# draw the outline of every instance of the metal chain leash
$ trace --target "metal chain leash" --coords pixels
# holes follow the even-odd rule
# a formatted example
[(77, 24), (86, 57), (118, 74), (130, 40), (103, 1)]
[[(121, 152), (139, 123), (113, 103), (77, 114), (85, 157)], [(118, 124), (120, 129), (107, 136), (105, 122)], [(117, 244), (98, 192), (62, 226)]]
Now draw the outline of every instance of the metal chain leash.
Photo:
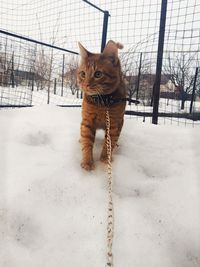
[(106, 266), (113, 267), (113, 255), (112, 250), (114, 231), (114, 214), (113, 205), (112, 190), (113, 186), (112, 171), (111, 158), (112, 150), (110, 132), (110, 121), (109, 110), (107, 110), (106, 113), (106, 136), (107, 156), (107, 164), (108, 184), (108, 209), (107, 228), (107, 262)]

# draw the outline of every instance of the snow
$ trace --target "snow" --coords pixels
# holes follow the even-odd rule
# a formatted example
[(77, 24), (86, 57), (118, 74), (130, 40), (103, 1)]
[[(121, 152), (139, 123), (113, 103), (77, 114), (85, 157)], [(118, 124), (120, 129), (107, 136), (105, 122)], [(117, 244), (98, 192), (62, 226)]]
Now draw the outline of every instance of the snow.
[[(1, 153), (0, 168), (0, 267), (67, 267), (78, 267), (82, 266), (93, 267), (101, 267), (106, 265), (106, 227), (107, 205), (107, 190), (106, 167), (98, 161), (103, 136), (103, 132), (98, 132), (94, 150), (96, 169), (89, 173), (80, 168), (80, 157), (79, 130), (82, 111), (78, 108), (61, 108), (50, 105), (30, 108), (12, 109), (0, 109), (0, 123), (1, 127), (0, 144)], [(166, 125), (158, 126), (138, 122), (127, 116), (119, 143), (119, 147), (115, 150), (113, 163), (115, 230), (113, 247), (114, 267), (200, 267), (200, 179), (199, 164), (200, 160), (199, 139), (200, 127), (184, 128)]]
[[(14, 88), (10, 87), (0, 87), (0, 104), (3, 106), (22, 105), (30, 105), (37, 106), (46, 105), (48, 102), (52, 105), (74, 105), (74, 106), (82, 104), (82, 99), (77, 98), (77, 92), (73, 95), (69, 87), (64, 87), (63, 96), (61, 94), (62, 88), (57, 86), (57, 91), (55, 95), (52, 87), (48, 96), (48, 88), (41, 90), (36, 90), (32, 91), (31, 87), (23, 86), (19, 86)], [(159, 103), (159, 112), (174, 113), (189, 113), (191, 101), (185, 101), (185, 109), (181, 111), (181, 100), (170, 99), (160, 98)], [(152, 112), (153, 108), (146, 103), (146, 106), (144, 106), (143, 100), (141, 100), (139, 105), (132, 104), (131, 106), (127, 104), (127, 110), (134, 110), (139, 111)], [(193, 112), (195, 113), (200, 112), (200, 101), (194, 101), (193, 106)]]
[[(32, 91), (31, 87), (23, 86), (19, 86), (14, 88), (10, 87), (0, 87), (0, 106), (4, 107), (5, 106), (39, 106), (48, 104), (52, 105), (69, 106), (80, 107), (82, 104), (82, 99), (77, 97), (77, 93), (73, 94), (69, 87), (64, 87), (63, 96), (61, 94), (62, 88), (59, 86), (57, 86), (57, 90), (55, 95), (51, 87), (49, 94), (47, 88), (42, 90), (36, 90)], [(164, 113), (169, 113), (168, 117), (160, 117), (159, 120), (160, 124), (167, 124), (169, 125), (174, 124), (180, 126), (188, 126), (193, 127), (200, 126), (200, 121), (192, 120), (184, 118), (170, 116), (174, 113), (180, 114), (183, 113), (189, 113), (190, 107), (190, 101), (185, 101), (185, 106), (184, 111), (180, 109), (181, 105), (181, 101), (179, 100), (168, 99), (160, 98), (159, 103), (159, 112)], [(144, 104), (141, 99), (139, 105), (131, 104), (133, 105), (127, 105), (126, 109), (127, 111), (144, 112), (153, 113), (153, 107)], [(135, 115), (130, 116), (138, 121), (148, 121), (151, 123), (152, 117), (146, 117)], [(195, 101), (193, 104), (193, 114), (200, 112), (200, 101)], [(80, 97), (80, 91), (79, 94)]]
[(48, 95), (48, 90), (47, 88), (42, 90), (36, 90), (32, 91), (31, 87), (23, 86), (19, 86), (14, 88), (10, 87), (0, 87), (0, 105), (3, 106), (28, 106), (32, 105), (36, 106), (37, 105), (42, 106), (40, 105), (45, 105), (49, 102), (50, 104), (59, 105), (81, 105), (82, 101), (82, 99), (76, 97), (76, 94), (73, 95), (70, 89), (65, 87), (64, 86), (63, 95), (62, 97), (61, 94), (62, 88), (58, 86), (56, 94), (54, 94), (54, 90), (52, 87), (49, 94)]

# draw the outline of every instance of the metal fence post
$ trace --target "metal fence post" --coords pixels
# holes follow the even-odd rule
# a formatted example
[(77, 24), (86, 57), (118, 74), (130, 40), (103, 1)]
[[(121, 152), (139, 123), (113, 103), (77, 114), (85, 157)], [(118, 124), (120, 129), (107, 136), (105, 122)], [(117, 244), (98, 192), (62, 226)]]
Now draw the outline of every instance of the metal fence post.
[(47, 104), (50, 104), (50, 86), (48, 86), (47, 97)]
[(16, 87), (15, 86), (14, 75), (14, 52), (13, 50), (12, 59), (12, 63), (11, 67), (12, 65), (11, 70), (11, 80), (12, 88)]
[(31, 89), (33, 92), (34, 90), (34, 83), (35, 73), (33, 73), (32, 76)]
[(56, 91), (57, 79), (55, 77), (54, 82), (54, 95), (56, 95)]
[(141, 73), (142, 59), (142, 53), (140, 53), (140, 59), (138, 72), (138, 76), (136, 86), (136, 100), (138, 100), (139, 94), (139, 89), (140, 83)]
[(61, 96), (63, 96), (63, 91), (64, 83), (64, 79), (65, 65), (65, 56), (63, 53), (63, 57), (62, 68), (62, 77), (61, 90)]
[(192, 93), (191, 97), (190, 110), (190, 115), (192, 113), (193, 103), (195, 98), (196, 84), (198, 73), (198, 68), (197, 66), (195, 73), (195, 75), (194, 80)]
[(108, 23), (108, 19), (110, 15), (108, 11), (104, 11), (103, 24), (102, 37), (101, 48), (101, 52), (103, 52), (104, 48), (105, 48), (107, 35)]
[(163, 51), (164, 44), (165, 30), (166, 21), (167, 7), (167, 0), (162, 0), (160, 21), (159, 36), (158, 47), (157, 56), (156, 75), (154, 84), (153, 89), (153, 107), (152, 122), (153, 124), (157, 124), (158, 122), (158, 113), (159, 105), (160, 91), (161, 73), (162, 69)]

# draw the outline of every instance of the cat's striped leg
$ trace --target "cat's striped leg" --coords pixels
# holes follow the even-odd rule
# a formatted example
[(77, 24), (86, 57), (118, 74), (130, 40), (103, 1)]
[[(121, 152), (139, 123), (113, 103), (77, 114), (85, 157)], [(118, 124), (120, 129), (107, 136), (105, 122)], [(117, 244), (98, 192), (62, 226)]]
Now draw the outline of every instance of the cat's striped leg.
[[(118, 124), (116, 125), (112, 125), (111, 123), (110, 132), (111, 142), (111, 146), (112, 152), (114, 148), (117, 144), (120, 134), (122, 128), (123, 122), (119, 125)], [(108, 156), (107, 155), (107, 149), (106, 140), (106, 136), (105, 134), (105, 139), (103, 147), (101, 154), (100, 159), (102, 162), (107, 163)]]
[(81, 124), (81, 137), (80, 142), (81, 140), (82, 156), (81, 167), (88, 171), (94, 169), (93, 156), (93, 146), (95, 138), (95, 132), (96, 132), (94, 128), (88, 124), (89, 123), (83, 120)]

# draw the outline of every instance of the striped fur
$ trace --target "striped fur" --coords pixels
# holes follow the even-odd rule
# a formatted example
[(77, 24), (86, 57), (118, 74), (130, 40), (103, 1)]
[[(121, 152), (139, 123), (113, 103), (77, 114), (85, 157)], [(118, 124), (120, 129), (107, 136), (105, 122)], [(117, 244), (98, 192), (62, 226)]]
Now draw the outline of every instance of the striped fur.
[[(122, 48), (121, 44), (110, 41), (109, 40), (102, 54), (94, 54), (88, 51), (79, 43), (81, 59), (77, 72), (77, 79), (80, 86), (84, 93), (82, 108), (81, 136), (82, 158), (81, 167), (87, 170), (90, 170), (94, 168), (93, 155), (93, 146), (95, 139), (96, 129), (105, 129), (105, 114), (107, 107), (89, 102), (89, 96), (94, 95), (109, 94), (113, 93), (115, 98), (125, 97), (126, 93), (125, 86), (123, 82), (120, 63), (118, 56), (118, 48)], [(123, 124), (124, 113), (125, 109), (125, 105), (124, 101), (119, 103), (116, 103), (109, 107), (110, 119), (111, 123), (110, 132), (112, 145), (112, 149), (116, 146)], [(104, 143), (100, 158), (101, 162), (107, 162), (106, 141)]]

